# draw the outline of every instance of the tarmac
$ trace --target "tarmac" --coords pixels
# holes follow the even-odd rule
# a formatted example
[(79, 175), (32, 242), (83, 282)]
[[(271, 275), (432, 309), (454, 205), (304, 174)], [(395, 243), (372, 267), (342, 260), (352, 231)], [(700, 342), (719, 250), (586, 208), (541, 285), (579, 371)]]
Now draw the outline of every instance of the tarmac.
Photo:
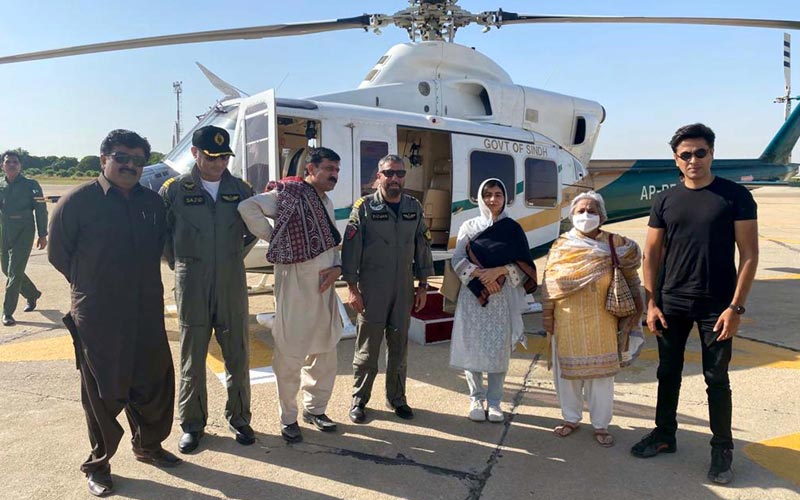
[[(340, 425), (337, 433), (321, 433), (301, 422), (305, 442), (287, 446), (280, 437), (275, 386), (269, 377), (272, 340), (269, 330), (255, 322), (255, 313), (275, 311), (272, 297), (264, 295), (250, 297), (251, 348), (253, 425), (258, 441), (248, 448), (235, 443), (223, 417), (225, 390), (214, 374), (222, 371), (219, 350), (212, 348), (208, 361), (209, 418), (205, 437), (198, 452), (183, 456), (184, 464), (164, 471), (135, 461), (124, 439), (112, 462), (117, 498), (144, 499), (408, 499), (749, 499), (800, 499), (800, 335), (800, 218), (796, 217), (800, 189), (772, 187), (752, 191), (759, 205), (760, 265), (734, 349), (731, 373), (734, 403), (734, 481), (726, 486), (711, 484), (706, 477), (710, 456), (707, 403), (696, 334), (688, 344), (679, 414), (678, 452), (645, 460), (632, 457), (628, 449), (652, 428), (655, 408), (657, 355), (654, 337), (650, 333), (639, 361), (616, 376), (614, 418), (609, 429), (616, 439), (614, 448), (602, 448), (593, 440), (587, 412), (580, 430), (563, 439), (551, 432), (562, 420), (547, 365), (539, 313), (525, 316), (529, 348), (514, 353), (504, 388), (504, 423), (473, 423), (466, 418), (468, 399), (463, 374), (449, 367), (449, 344), (410, 345), (407, 393), (416, 416), (412, 421), (400, 420), (384, 406), (384, 375), (378, 375), (365, 426), (348, 421), (354, 340), (344, 339), (338, 345), (338, 375), (327, 414)], [(0, 329), (0, 497), (6, 499), (90, 499), (79, 465), (90, 452), (71, 343), (61, 320), (69, 305), (68, 283), (48, 264), (45, 252), (33, 250), (27, 273), (44, 293), (35, 312), (16, 312), (17, 326)], [(647, 220), (643, 218), (604, 227), (643, 242)], [(169, 340), (177, 367), (179, 350), (176, 318), (167, 316)], [(173, 273), (163, 267), (166, 304), (173, 304)], [(180, 430), (177, 419), (164, 447), (176, 453)], [(57, 194), (62, 186), (45, 186), (46, 194)], [(254, 274), (248, 277), (253, 285), (261, 278)]]

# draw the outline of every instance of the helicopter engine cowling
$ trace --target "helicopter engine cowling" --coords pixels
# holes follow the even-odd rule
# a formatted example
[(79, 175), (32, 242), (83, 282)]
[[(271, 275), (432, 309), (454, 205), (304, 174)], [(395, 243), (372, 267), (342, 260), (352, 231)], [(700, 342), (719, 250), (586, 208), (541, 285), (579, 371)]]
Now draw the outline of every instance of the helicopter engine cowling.
[(368, 73), (356, 90), (313, 97), (312, 99), (457, 118), (527, 129), (545, 135), (566, 149), (585, 164), (589, 162), (605, 113), (603, 107), (597, 102), (515, 84), (504, 70), (492, 60), (474, 49), (453, 43), (441, 41), (398, 44), (391, 48)]

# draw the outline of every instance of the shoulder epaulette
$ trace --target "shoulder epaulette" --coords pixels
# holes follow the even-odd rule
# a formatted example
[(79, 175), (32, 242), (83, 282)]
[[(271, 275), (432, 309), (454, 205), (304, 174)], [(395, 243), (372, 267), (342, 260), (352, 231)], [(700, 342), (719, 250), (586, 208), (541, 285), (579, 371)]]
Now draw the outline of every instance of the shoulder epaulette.
[(366, 196), (360, 198), (354, 202), (353, 207), (355, 209), (359, 209), (366, 199)]
[(162, 189), (168, 189), (169, 186), (173, 183), (174, 183), (177, 178), (178, 177), (172, 177), (164, 182), (162, 186)]

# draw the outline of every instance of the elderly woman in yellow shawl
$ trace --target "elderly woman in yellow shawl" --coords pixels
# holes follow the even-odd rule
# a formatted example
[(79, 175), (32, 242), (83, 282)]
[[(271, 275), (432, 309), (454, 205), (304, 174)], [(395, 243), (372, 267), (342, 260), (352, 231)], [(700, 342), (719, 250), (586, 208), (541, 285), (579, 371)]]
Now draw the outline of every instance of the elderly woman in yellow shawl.
[[(570, 216), (573, 228), (555, 241), (548, 255), (543, 278), (543, 320), (545, 329), (552, 341), (552, 358), (555, 386), (562, 412), (563, 422), (553, 430), (559, 437), (567, 437), (579, 428), (585, 399), (588, 403), (595, 440), (603, 447), (613, 446), (614, 438), (607, 430), (613, 414), (613, 391), (614, 377), (621, 368), (619, 338), (626, 344), (627, 334), (637, 328), (644, 308), (637, 271), (642, 261), (641, 250), (635, 242), (621, 236), (603, 231), (599, 228), (607, 219), (604, 201), (601, 195), (592, 191), (578, 195), (572, 202)], [(606, 297), (612, 282), (612, 262), (609, 241), (613, 243), (621, 270), (633, 294), (637, 310), (633, 315), (620, 319), (606, 310)]]

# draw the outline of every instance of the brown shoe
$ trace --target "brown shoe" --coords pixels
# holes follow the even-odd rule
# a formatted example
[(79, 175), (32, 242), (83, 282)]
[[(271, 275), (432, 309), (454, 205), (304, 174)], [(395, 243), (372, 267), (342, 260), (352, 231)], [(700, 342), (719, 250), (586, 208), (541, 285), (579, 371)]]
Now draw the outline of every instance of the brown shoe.
[(172, 468), (182, 463), (182, 460), (173, 454), (160, 447), (155, 450), (142, 450), (134, 449), (134, 453), (136, 460), (161, 468)]

